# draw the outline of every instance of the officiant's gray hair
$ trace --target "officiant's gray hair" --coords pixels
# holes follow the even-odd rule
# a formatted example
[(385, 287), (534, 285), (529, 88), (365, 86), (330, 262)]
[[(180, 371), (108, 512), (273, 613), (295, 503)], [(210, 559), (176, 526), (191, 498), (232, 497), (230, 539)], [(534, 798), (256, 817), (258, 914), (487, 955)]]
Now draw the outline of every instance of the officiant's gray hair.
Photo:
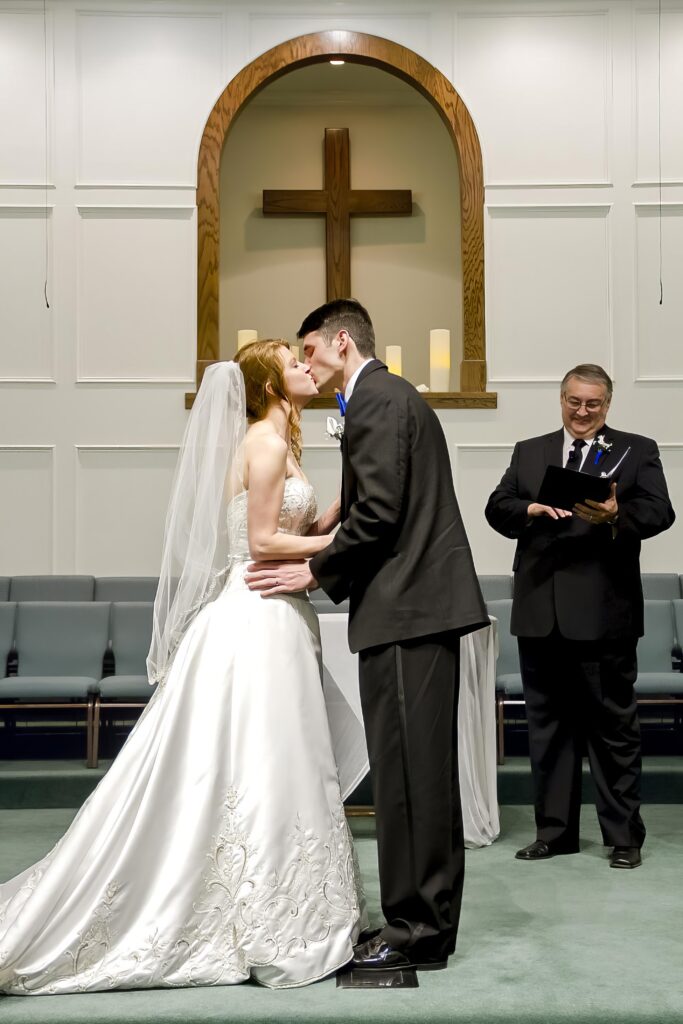
[(580, 364), (575, 367), (566, 373), (561, 383), (561, 394), (565, 395), (568, 382), (572, 378), (577, 378), (587, 383), (605, 386), (607, 399), (611, 400), (613, 389), (613, 384), (612, 380), (605, 370), (600, 366), (596, 364)]
[(320, 333), (328, 347), (337, 334), (345, 329), (353, 340), (360, 355), (366, 358), (375, 358), (375, 337), (373, 325), (367, 310), (356, 299), (336, 299), (328, 302), (310, 313), (304, 320), (297, 333), (297, 338), (302, 339), (308, 334), (314, 332)]

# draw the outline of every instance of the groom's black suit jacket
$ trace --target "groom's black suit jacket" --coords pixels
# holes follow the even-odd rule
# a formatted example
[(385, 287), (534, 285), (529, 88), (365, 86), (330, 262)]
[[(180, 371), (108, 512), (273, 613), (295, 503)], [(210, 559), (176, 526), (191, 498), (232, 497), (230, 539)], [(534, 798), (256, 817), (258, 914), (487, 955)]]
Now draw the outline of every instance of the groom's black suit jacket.
[(447, 446), (438, 418), (413, 386), (400, 377), (389, 374), (384, 364), (374, 359), (362, 369), (348, 403), (342, 445), (342, 524), (330, 545), (311, 560), (311, 570), (320, 585), (336, 604), (349, 597), (349, 644), (352, 651), (448, 631), (468, 633), (489, 623), (454, 491)]
[(643, 603), (639, 559), (641, 541), (663, 531), (673, 524), (675, 516), (669, 497), (656, 443), (647, 437), (605, 428), (600, 432), (611, 448), (598, 458), (595, 445), (590, 448), (580, 472), (598, 476), (616, 466), (629, 447), (630, 451), (612, 478), (617, 482), (618, 519), (614, 528), (608, 524), (593, 526), (574, 516), (557, 521), (545, 516), (530, 519), (525, 511), (531, 502), (535, 502), (547, 465), (562, 465), (564, 438), (563, 429), (516, 443), (509, 468), (489, 499), (485, 514), (491, 526), (505, 536), (518, 540), (512, 569), (515, 573), (511, 633), (524, 637), (547, 637), (556, 625), (565, 638), (580, 641), (633, 638), (643, 635)]

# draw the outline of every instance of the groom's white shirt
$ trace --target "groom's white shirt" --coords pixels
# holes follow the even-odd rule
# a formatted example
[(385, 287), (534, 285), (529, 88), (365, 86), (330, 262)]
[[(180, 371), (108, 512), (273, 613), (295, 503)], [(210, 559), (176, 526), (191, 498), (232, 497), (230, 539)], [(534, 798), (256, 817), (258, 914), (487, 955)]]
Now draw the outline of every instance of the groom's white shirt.
[(353, 374), (346, 387), (344, 394), (344, 399), (347, 404), (353, 392), (353, 391), (359, 375), (364, 367), (370, 362), (374, 360), (375, 356), (364, 360), (362, 364), (357, 369)]

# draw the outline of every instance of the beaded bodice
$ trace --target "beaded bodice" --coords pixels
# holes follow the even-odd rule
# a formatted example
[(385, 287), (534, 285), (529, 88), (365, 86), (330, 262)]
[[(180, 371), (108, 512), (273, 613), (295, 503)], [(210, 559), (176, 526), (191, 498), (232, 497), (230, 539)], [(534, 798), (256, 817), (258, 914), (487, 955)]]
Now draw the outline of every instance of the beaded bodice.
[[(309, 483), (296, 477), (289, 477), (285, 482), (284, 494), (279, 519), (279, 532), (301, 536), (306, 533), (316, 518), (317, 506), (314, 490)], [(229, 539), (229, 549), (233, 558), (239, 560), (249, 560), (247, 521), (247, 492), (243, 491), (230, 502), (227, 511), (227, 520)]]

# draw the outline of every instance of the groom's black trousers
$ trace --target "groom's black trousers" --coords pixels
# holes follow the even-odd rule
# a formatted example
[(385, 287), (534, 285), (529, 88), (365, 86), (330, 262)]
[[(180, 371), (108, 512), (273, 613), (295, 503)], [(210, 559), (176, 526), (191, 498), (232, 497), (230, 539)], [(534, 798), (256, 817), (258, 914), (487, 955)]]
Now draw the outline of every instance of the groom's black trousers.
[(461, 905), (464, 874), (464, 847), (458, 771), (457, 718), (459, 683), (459, 635), (450, 632), (366, 649), (359, 653), (360, 690), (368, 747), (375, 807), (382, 907), (387, 923), (381, 934), (392, 946), (436, 956), (446, 955), (454, 950)]

